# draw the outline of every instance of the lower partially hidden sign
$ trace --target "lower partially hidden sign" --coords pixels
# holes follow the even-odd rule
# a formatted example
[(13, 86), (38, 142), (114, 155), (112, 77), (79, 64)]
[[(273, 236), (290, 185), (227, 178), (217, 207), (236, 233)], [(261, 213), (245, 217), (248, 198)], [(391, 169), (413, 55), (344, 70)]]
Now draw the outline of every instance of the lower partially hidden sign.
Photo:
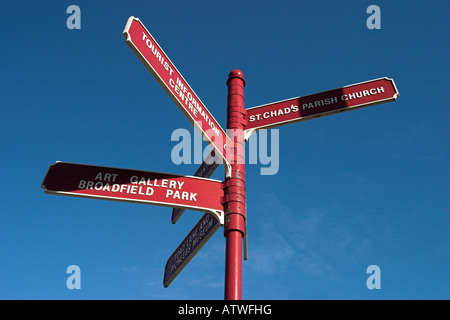
[(196, 254), (216, 231), (220, 226), (219, 221), (213, 216), (206, 212), (200, 220), (181, 243), (170, 257), (166, 263), (164, 277), (163, 281), (164, 287), (168, 287), (170, 284)]
[[(213, 149), (208, 156), (203, 162), (198, 169), (194, 174), (194, 176), (199, 177), (209, 178), (218, 166), (218, 164), (214, 162), (215, 152)], [(172, 211), (172, 216), (171, 220), (174, 225), (180, 217), (184, 213), (184, 209), (176, 208), (175, 207)]]
[(49, 194), (73, 196), (149, 204), (174, 207), (212, 213), (222, 225), (224, 217), (222, 204), (223, 192), (221, 181), (197, 177), (179, 175), (164, 173), (123, 169), (61, 162), (57, 162), (50, 166), (41, 187)]

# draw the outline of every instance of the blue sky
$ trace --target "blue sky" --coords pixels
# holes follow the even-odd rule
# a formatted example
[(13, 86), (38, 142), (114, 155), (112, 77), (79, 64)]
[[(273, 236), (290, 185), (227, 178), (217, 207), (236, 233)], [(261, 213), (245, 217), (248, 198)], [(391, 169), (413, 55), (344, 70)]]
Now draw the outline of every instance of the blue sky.
[[(242, 69), (246, 79), (245, 98), (246, 108), (387, 76), (394, 79), (401, 95), (395, 102), (280, 127), (279, 136), (279, 171), (275, 176), (260, 175), (261, 163), (246, 165), (248, 224), (248, 260), (243, 263), (243, 299), (449, 299), (450, 232), (449, 208), (449, 50), (448, 1), (136, 1), (0, 1), (2, 49), (0, 63), (0, 143), (1, 182), (0, 227), (0, 299), (223, 299), (225, 243), (221, 228), (167, 289), (162, 286), (164, 264), (203, 213), (187, 211), (174, 226), (170, 222), (170, 208), (47, 195), (39, 188), (49, 165), (59, 161), (192, 175), (199, 165), (175, 165), (171, 160), (171, 133), (178, 128), (194, 129), (126, 44), (122, 32), (129, 16), (139, 17), (223, 128), (226, 124), (226, 79), (231, 69)], [(68, 30), (66, 8), (73, 3), (81, 8), (81, 30)], [(368, 30), (366, 8), (373, 3), (381, 8), (381, 30)], [(68, 265), (78, 265), (81, 270), (81, 290), (66, 289)], [(375, 264), (381, 269), (381, 289), (368, 290), (366, 268)], [(224, 171), (221, 165), (211, 178), (223, 180)]]

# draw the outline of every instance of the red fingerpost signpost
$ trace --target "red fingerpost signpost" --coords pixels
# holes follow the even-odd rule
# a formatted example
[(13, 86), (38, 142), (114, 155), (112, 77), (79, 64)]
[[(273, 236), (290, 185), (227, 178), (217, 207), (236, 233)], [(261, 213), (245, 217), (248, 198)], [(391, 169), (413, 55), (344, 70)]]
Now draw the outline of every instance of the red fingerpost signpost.
[[(222, 225), (226, 241), (224, 298), (228, 300), (242, 300), (242, 272), (243, 242), (246, 238), (246, 220), (247, 214), (245, 176), (245, 142), (252, 133), (258, 130), (270, 128), (388, 102), (395, 101), (399, 95), (393, 79), (381, 78), (314, 94), (284, 100), (247, 109), (244, 106), (244, 88), (246, 83), (242, 72), (238, 70), (230, 71), (227, 82), (228, 91), (227, 100), (227, 126), (233, 133), (231, 139), (223, 130), (140, 20), (132, 16), (128, 19), (123, 33), (127, 44), (161, 85), (182, 112), (210, 145), (213, 151), (193, 176), (176, 175), (174, 174), (58, 162), (50, 166), (42, 184), (46, 193), (51, 194), (168, 206), (173, 208), (172, 223), (175, 223), (186, 209), (206, 212), (168, 259), (164, 271), (163, 285), (167, 288), (188, 263)], [(207, 179), (217, 167), (217, 163), (211, 163), (217, 157), (224, 166), (225, 172), (224, 181)], [(244, 254), (246, 258), (246, 246), (244, 242)]]

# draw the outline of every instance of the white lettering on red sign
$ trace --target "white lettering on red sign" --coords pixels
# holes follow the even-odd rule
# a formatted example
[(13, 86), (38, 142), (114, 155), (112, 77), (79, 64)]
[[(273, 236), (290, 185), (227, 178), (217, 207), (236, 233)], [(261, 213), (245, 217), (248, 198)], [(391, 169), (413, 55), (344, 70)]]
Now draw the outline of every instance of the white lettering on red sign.
[(200, 115), (204, 119), (211, 129), (214, 134), (218, 137), (220, 137), (220, 133), (213, 120), (209, 117), (207, 112), (203, 109), (201, 104), (196, 100), (195, 95), (189, 88), (189, 87), (184, 81), (177, 76), (176, 80), (172, 79), (173, 74), (173, 70), (168, 62), (164, 58), (163, 54), (159, 51), (157, 47), (145, 33), (146, 32), (142, 32), (142, 40), (150, 50), (155, 57), (161, 64), (170, 76), (168, 83), (178, 96), (179, 100), (183, 102), (186, 107), (191, 111), (192, 115), (196, 118)]
[(288, 114), (292, 112), (298, 112), (298, 106), (292, 104), (290, 107), (282, 108), (275, 110), (265, 112), (261, 114), (257, 114), (249, 116), (249, 121), (251, 122), (263, 119), (267, 119), (272, 118), (283, 115)]
[(166, 61), (164, 61), (164, 57), (163, 56), (158, 50), (156, 46), (152, 43), (150, 39), (149, 40), (144, 32), (142, 32), (143, 36), (141, 40), (145, 42), (147, 46), (155, 56), (161, 64), (162, 65), (164, 66), (165, 70), (169, 72), (170, 75), (172, 75), (173, 71), (168, 62)]
[[(301, 104), (301, 110), (307, 110), (321, 107), (339, 103), (339, 100), (344, 102), (350, 100), (354, 100), (366, 97), (380, 94), (385, 92), (384, 86), (382, 86), (369, 89), (351, 93), (341, 95), (340, 97), (336, 96)], [(249, 117), (249, 122), (259, 121), (260, 120), (274, 118), (292, 113), (299, 112), (299, 107), (293, 104), (289, 107), (281, 108), (275, 110), (267, 111), (263, 113), (251, 115)]]
[(135, 176), (131, 176), (129, 183), (123, 184), (114, 183), (119, 174), (116, 174), (99, 172), (96, 176), (94, 180), (79, 180), (78, 189), (86, 189), (116, 193), (123, 193), (147, 196), (151, 196), (155, 193), (155, 188), (166, 188), (165, 198), (184, 200), (186, 201), (197, 202), (197, 193), (184, 191), (182, 189), (185, 182), (176, 180), (151, 178)]
[(352, 100), (353, 99), (357, 99), (372, 95), (376, 95), (382, 93), (384, 93), (384, 87), (379, 87), (375, 88), (372, 88), (368, 90), (365, 90), (349, 94), (345, 94), (341, 96), (342, 101)]

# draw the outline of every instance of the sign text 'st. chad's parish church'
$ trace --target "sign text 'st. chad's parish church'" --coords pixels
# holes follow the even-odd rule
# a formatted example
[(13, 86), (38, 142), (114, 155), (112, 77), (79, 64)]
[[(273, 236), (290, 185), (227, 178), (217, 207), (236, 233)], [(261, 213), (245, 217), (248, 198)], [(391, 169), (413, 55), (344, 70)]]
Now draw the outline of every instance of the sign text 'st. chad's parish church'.
[(332, 114), (356, 109), (386, 102), (393, 101), (398, 97), (398, 92), (392, 79), (385, 78), (381, 78), (323, 92), (289, 99), (252, 108), (247, 109), (248, 119), (248, 123), (246, 127), (247, 137), (255, 130), (264, 129)]

